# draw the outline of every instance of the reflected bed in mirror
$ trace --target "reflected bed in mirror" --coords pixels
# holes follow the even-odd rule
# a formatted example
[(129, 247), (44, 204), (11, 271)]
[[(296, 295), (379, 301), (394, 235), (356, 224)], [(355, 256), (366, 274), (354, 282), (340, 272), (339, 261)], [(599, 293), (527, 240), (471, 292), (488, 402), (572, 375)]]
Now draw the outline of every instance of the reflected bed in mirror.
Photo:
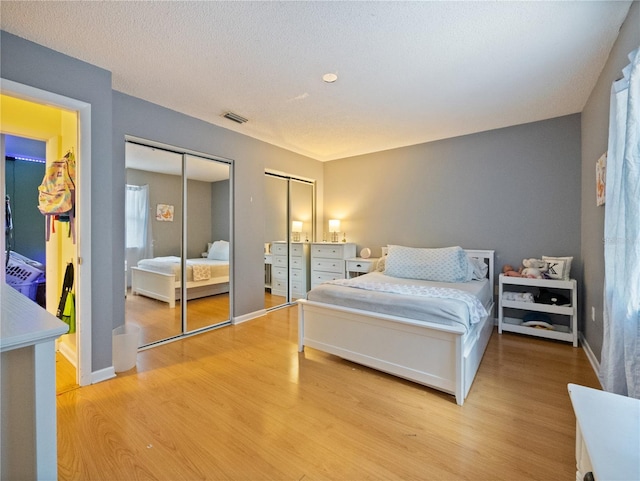
[[(197, 330), (210, 328), (230, 323), (229, 289), (230, 285), (229, 239), (231, 218), (230, 203), (231, 168), (228, 162), (162, 147), (143, 145), (129, 141), (126, 145), (126, 170), (127, 188), (126, 211), (126, 253), (127, 289), (125, 307), (125, 322), (141, 327), (141, 347), (179, 337)], [(172, 210), (172, 216), (157, 216), (161, 212)]]

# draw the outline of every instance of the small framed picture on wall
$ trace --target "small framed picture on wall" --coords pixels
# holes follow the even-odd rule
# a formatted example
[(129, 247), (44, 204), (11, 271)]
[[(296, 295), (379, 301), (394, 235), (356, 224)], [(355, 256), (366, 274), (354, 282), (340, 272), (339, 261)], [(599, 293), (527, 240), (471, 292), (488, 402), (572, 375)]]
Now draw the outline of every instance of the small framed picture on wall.
[(156, 216), (156, 220), (158, 221), (173, 222), (174, 212), (174, 206), (167, 204), (157, 204)]
[(606, 167), (607, 153), (605, 153), (596, 161), (596, 205), (600, 206), (605, 204), (606, 176)]

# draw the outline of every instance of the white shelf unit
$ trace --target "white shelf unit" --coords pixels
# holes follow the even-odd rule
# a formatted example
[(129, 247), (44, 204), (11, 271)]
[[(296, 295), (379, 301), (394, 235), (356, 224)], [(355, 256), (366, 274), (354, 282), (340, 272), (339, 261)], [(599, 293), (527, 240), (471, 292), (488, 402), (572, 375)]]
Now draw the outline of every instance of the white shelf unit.
[[(575, 279), (565, 280), (523, 278), (506, 276), (502, 274), (499, 277), (499, 303), (498, 330), (500, 334), (504, 331), (517, 333), (562, 341), (571, 342), (574, 347), (578, 347), (577, 324), (577, 283)], [(503, 300), (503, 292), (508, 291), (518, 291), (513, 287), (546, 288), (567, 296), (570, 300), (570, 306), (560, 306), (548, 304)], [(522, 325), (522, 318), (508, 317), (504, 315), (504, 309), (515, 309), (532, 312), (540, 312), (568, 317), (568, 325), (562, 324), (553, 324), (554, 329), (542, 329)]]

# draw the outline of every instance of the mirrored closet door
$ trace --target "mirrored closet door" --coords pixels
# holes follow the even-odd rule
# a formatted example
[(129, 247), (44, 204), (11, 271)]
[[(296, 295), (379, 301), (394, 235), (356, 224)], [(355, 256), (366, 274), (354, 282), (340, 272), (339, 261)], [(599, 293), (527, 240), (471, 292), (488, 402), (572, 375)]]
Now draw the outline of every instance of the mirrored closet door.
[(265, 180), (266, 214), (265, 221), (265, 309), (279, 307), (306, 296), (310, 283), (309, 259), (310, 255), (310, 243), (315, 237), (315, 183), (311, 180), (298, 178), (285, 174), (266, 171)]
[(139, 327), (141, 331), (140, 346), (148, 346), (184, 335), (229, 323), (230, 315), (229, 295), (231, 202), (231, 167), (228, 161), (188, 153), (167, 147), (128, 141), (126, 145), (126, 196), (125, 203), (126, 229), (126, 285), (125, 320), (127, 324)]

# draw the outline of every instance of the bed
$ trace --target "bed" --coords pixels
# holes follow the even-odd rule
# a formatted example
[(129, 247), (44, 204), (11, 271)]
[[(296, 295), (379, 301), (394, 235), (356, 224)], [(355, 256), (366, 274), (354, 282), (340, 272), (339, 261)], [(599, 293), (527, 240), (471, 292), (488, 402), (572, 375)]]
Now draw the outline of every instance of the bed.
[[(387, 267), (352, 279), (331, 281), (317, 286), (307, 294), (307, 299), (299, 300), (299, 352), (309, 347), (454, 395), (458, 405), (463, 405), (478, 369), (493, 329), (494, 250), (464, 250), (458, 247), (439, 249), (418, 249), (399, 246), (389, 246), (389, 255), (385, 256)], [(468, 263), (467, 269), (472, 270), (463, 281), (451, 282), (444, 274), (445, 282), (437, 274), (433, 280), (421, 277), (432, 277), (434, 260), (428, 257), (436, 251), (436, 258), (445, 251), (459, 260), (459, 269), (464, 269), (465, 258)], [(418, 279), (411, 278), (411, 260), (416, 251), (419, 259), (417, 270)], [(398, 272), (388, 267), (398, 265), (399, 258), (401, 267), (410, 274), (397, 277)], [(394, 255), (395, 248), (409, 256)], [(429, 275), (424, 276), (425, 265)], [(426, 252), (427, 258), (419, 257)], [(437, 272), (443, 266), (436, 266)]]
[[(149, 297), (168, 303), (170, 308), (175, 308), (175, 302), (181, 298), (181, 258), (176, 256), (166, 256), (139, 260), (136, 267), (131, 267), (131, 294)], [(203, 253), (203, 258), (186, 259), (186, 278), (187, 300), (195, 299), (229, 292), (229, 267), (228, 244), (223, 241), (210, 242), (207, 253)]]

